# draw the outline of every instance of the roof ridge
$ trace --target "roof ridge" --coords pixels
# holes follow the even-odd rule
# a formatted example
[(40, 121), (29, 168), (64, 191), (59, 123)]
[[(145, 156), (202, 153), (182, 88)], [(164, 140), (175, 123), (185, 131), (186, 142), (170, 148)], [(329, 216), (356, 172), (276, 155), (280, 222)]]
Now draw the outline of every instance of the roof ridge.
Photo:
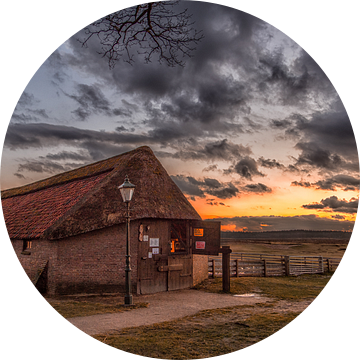
[(74, 169), (51, 176), (51, 177), (36, 181), (32, 183), (13, 188), (7, 189), (1, 191), (1, 199), (4, 199), (35, 192), (59, 185), (68, 183), (74, 181), (92, 177), (106, 172), (110, 172), (120, 165), (118, 162), (122, 157), (124, 159), (132, 153), (135, 154), (143, 150), (153, 153), (149, 146), (142, 146), (140, 147), (106, 159), (100, 160), (94, 163), (87, 164)]

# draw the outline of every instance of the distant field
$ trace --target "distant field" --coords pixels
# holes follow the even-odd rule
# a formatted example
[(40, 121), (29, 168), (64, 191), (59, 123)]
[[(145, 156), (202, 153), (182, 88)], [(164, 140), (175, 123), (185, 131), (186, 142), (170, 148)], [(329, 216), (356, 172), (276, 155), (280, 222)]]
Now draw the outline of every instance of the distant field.
[(300, 243), (296, 244), (288, 243), (274, 243), (266, 241), (267, 242), (253, 242), (249, 243), (242, 241), (227, 240), (222, 242), (222, 245), (229, 245), (233, 252), (251, 253), (270, 254), (282, 255), (317, 256), (341, 258), (346, 250), (347, 244), (324, 244)]

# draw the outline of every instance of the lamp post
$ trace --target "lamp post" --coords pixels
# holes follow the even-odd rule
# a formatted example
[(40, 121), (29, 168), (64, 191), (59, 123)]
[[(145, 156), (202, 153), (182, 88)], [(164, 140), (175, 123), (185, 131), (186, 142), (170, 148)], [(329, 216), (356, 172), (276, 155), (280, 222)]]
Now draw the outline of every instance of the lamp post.
[(118, 187), (123, 199), (127, 206), (126, 223), (126, 256), (125, 279), (125, 286), (126, 292), (124, 300), (124, 305), (132, 305), (133, 301), (131, 291), (131, 277), (130, 254), (130, 202), (134, 193), (135, 185), (130, 183), (127, 175), (126, 175), (124, 183)]

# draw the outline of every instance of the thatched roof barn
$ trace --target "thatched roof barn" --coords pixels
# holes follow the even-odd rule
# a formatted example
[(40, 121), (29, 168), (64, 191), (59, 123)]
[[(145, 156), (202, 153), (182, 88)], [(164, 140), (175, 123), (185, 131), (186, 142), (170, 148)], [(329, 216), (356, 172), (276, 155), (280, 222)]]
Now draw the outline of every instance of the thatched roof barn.
[(131, 205), (132, 209), (131, 219), (151, 218), (176, 219), (201, 219), (198, 214), (166, 172), (149, 147), (144, 146), (134, 150), (96, 163), (18, 188), (2, 191), (2, 205), (7, 228), (11, 239), (24, 239), (45, 237), (49, 239), (57, 239), (70, 236), (124, 222), (124, 208), (120, 194), (117, 187), (122, 184), (126, 175), (136, 184), (136, 191)]
[[(149, 147), (144, 146), (132, 151), (39, 181), (20, 187), (2, 191), (2, 206), (8, 233), (21, 262), (30, 277), (36, 283), (42, 276), (46, 291), (50, 293), (84, 291), (97, 288), (118, 288), (121, 270), (123, 266), (125, 235), (125, 207), (118, 189), (127, 174), (136, 187), (131, 204), (132, 236), (132, 265), (137, 272), (138, 292), (152, 292), (151, 285), (140, 284), (145, 272), (149, 273), (149, 268), (141, 274), (140, 269), (145, 262), (147, 267), (156, 262), (151, 271), (156, 271), (160, 262), (172, 255), (168, 245), (171, 241), (172, 233), (176, 222), (183, 225), (183, 255), (192, 255), (190, 233), (191, 221), (201, 221), (199, 215), (170, 177)], [(157, 239), (158, 245), (149, 247), (149, 236)], [(165, 290), (164, 285), (155, 285), (155, 291)], [(191, 262), (192, 281), (185, 283), (191, 287), (193, 280), (193, 262)], [(159, 257), (152, 257), (152, 252)], [(144, 261), (139, 260), (140, 255)]]

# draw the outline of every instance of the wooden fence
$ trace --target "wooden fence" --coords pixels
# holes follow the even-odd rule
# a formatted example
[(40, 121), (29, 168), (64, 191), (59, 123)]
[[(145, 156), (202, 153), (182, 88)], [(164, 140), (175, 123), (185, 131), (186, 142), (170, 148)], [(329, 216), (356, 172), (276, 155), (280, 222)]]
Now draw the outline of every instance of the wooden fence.
[[(331, 272), (335, 271), (340, 262), (341, 258), (324, 258), (321, 256), (298, 256), (276, 255), (263, 254), (245, 253), (231, 253), (230, 264), (230, 277), (247, 277), (252, 276), (256, 277), (269, 276), (283, 276), (309, 274), (321, 274), (327, 272)], [(209, 277), (213, 278), (222, 276), (222, 260), (221, 256), (209, 257), (209, 265), (208, 269)]]

